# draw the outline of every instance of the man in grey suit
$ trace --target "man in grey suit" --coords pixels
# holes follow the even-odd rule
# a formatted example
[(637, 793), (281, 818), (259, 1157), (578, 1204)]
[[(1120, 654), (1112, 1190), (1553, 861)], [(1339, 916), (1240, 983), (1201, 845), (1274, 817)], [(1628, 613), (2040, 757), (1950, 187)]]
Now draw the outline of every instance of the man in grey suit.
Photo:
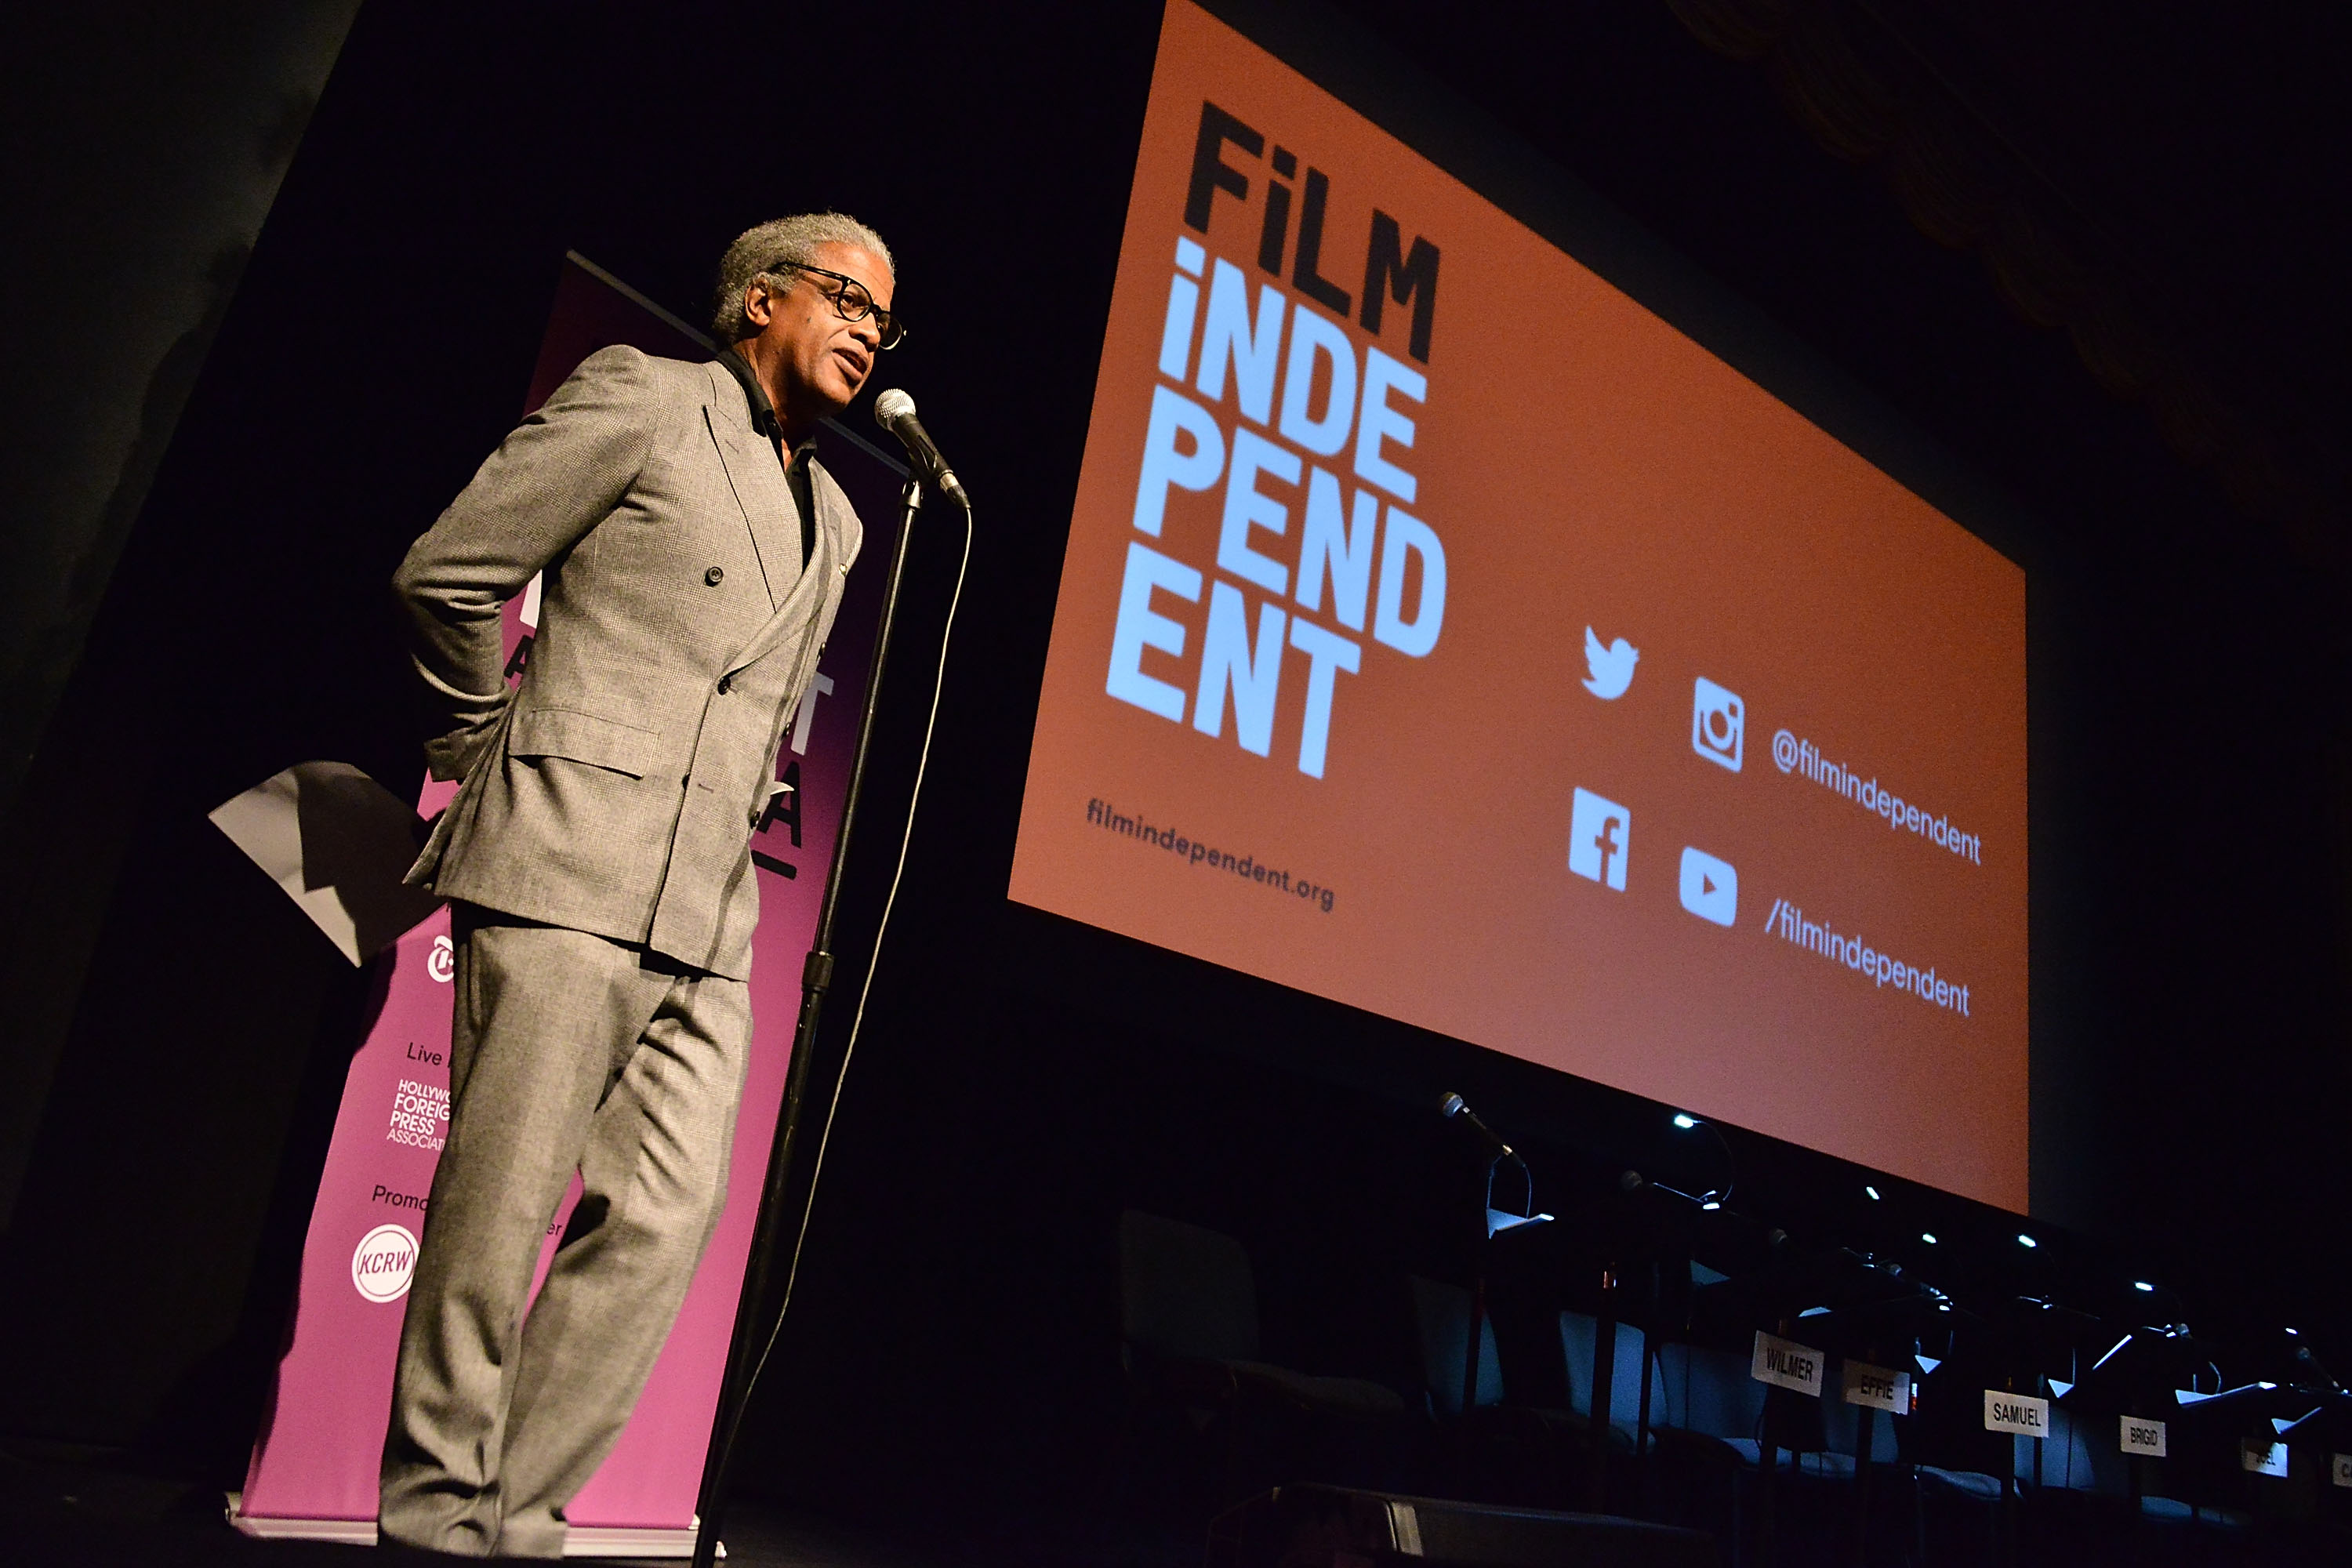
[[(738, 238), (722, 259), (714, 332), (726, 349), (709, 365), (662, 360), (620, 346), (594, 353), (504, 443), (403, 562), (394, 584), (409, 618), (415, 665), (448, 721), (425, 752), (436, 777), (464, 781), (408, 879), (451, 900), (456, 948), (450, 1119), (407, 1307), (381, 1479), (380, 1527), (387, 1539), (457, 1556), (561, 1556), (565, 1507), (613, 1447), (645, 1384), (719, 1214), (751, 1029), (746, 986), (758, 896), (748, 841), (771, 796), (782, 731), (812, 679), (863, 531), (849, 501), (812, 453), (816, 424), (845, 408), (899, 332), (889, 251), (873, 231), (837, 213), (763, 224)], [(538, 635), (518, 689), (502, 679), (501, 605), (543, 572)], [(575, 1169), (585, 1187), (540, 1297), (523, 1311), (545, 1231)]]

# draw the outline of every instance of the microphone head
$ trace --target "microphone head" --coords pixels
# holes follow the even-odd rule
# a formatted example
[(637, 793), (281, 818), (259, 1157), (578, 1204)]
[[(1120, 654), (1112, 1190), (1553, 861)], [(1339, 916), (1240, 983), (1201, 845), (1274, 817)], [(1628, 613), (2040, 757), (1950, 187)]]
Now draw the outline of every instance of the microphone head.
[(877, 423), (886, 429), (894, 429), (898, 420), (915, 415), (915, 404), (910, 395), (901, 389), (890, 388), (881, 392), (876, 398), (874, 411)]
[(1459, 1093), (1448, 1092), (1442, 1097), (1436, 1106), (1442, 1117), (1451, 1119), (1467, 1108)]

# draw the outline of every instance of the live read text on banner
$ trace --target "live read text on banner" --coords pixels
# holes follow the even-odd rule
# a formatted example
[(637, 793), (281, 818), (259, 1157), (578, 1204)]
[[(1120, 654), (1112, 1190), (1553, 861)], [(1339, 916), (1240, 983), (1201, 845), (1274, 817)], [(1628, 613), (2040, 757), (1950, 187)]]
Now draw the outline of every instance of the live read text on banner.
[(1150, 93), (1050, 646), (1009, 891), (1040, 908), (2019, 1211), (2028, 1194), (2024, 575), (1960, 525), (1635, 300), (1188, 0), (1171, 0)]

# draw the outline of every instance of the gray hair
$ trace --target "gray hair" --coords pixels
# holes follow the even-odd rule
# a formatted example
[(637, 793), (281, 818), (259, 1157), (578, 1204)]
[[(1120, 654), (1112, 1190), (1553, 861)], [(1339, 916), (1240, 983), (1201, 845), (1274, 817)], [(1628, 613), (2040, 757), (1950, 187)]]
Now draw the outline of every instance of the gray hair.
[(746, 292), (755, 284), (781, 289), (789, 279), (791, 267), (812, 264), (816, 248), (829, 243), (857, 247), (875, 254), (896, 275), (888, 247), (873, 229), (845, 214), (827, 212), (795, 215), (770, 221), (745, 231), (731, 243), (720, 259), (712, 317), (712, 335), (723, 345), (757, 333), (743, 311)]

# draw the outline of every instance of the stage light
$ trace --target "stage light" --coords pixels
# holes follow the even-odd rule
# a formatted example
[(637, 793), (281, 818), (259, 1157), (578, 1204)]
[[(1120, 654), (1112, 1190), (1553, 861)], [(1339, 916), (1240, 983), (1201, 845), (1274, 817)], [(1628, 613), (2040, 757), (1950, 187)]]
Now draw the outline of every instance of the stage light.
[(1704, 1211), (1710, 1212), (1719, 1211), (1722, 1205), (1720, 1202), (1711, 1198), (1702, 1203), (1701, 1206)]
[(1696, 1120), (1686, 1113), (1678, 1113), (1673, 1117), (1673, 1125), (1681, 1130), (1692, 1130), (1698, 1125)]
[(1879, 1191), (1874, 1185), (1865, 1184), (1864, 1190), (1866, 1195), (1873, 1201), (1882, 1201), (1882, 1195)]
[(2151, 1282), (2141, 1280), (2133, 1282), (2136, 1290), (2145, 1293), (2154, 1293), (2155, 1288)]
[(2017, 1237), (2019, 1244), (2029, 1249), (2038, 1248), (2038, 1240), (2029, 1234), (2020, 1233)]
[(2284, 1331), (2288, 1335), (2299, 1337), (2298, 1331), (2292, 1327), (2286, 1327)]
[(1925, 1243), (1930, 1245), (1937, 1245), (1937, 1237), (1933, 1232), (1922, 1232), (1921, 1240)]

